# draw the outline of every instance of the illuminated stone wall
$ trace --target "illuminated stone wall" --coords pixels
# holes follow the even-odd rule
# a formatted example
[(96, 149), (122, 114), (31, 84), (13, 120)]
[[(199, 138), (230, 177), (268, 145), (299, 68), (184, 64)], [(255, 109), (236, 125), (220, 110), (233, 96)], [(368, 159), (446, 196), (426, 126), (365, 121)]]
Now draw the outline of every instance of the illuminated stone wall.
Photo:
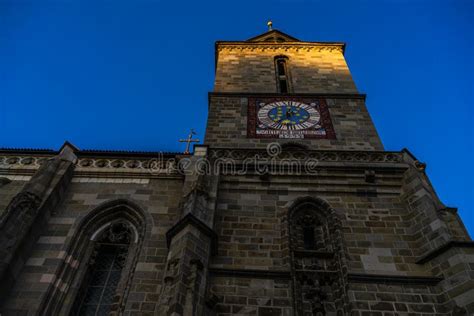
[(353, 81), (342, 51), (342, 47), (324, 46), (313, 45), (303, 46), (275, 43), (251, 43), (235, 45), (218, 45), (216, 75), (214, 92), (241, 92), (264, 93), (273, 93), (277, 92), (274, 58), (282, 55), (288, 57), (288, 65), (293, 93), (358, 93), (357, 89)]

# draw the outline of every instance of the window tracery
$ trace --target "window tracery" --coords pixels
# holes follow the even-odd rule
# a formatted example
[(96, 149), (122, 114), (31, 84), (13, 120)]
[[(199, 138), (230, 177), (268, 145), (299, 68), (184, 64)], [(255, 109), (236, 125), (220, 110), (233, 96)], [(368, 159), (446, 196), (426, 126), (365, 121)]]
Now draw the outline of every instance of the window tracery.
[(323, 204), (317, 201), (307, 200), (297, 204), (290, 210), (289, 219), (289, 227), (290, 249), (295, 299), (296, 315), (343, 315), (347, 308), (344, 287), (344, 278), (341, 272), (341, 256), (342, 248), (338, 244), (339, 240), (338, 236), (340, 227), (334, 214), (325, 209)]
[(117, 288), (122, 277), (122, 273), (126, 263), (129, 251), (130, 244), (133, 239), (133, 231), (129, 224), (125, 222), (116, 222), (108, 225), (98, 236), (94, 242), (92, 255), (90, 257), (88, 267), (83, 280), (71, 314), (76, 315), (107, 315), (110, 311), (115, 299)]

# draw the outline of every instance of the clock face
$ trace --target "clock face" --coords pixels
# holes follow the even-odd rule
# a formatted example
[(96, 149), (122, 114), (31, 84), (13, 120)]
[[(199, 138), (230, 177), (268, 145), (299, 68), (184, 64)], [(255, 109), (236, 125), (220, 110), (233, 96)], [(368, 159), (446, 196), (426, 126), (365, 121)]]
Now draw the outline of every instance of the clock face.
[(249, 98), (248, 115), (248, 137), (255, 138), (292, 138), (296, 139), (315, 138), (336, 138), (325, 100), (305, 97), (279, 98), (267, 98)]
[(278, 101), (263, 105), (258, 112), (258, 118), (261, 123), (267, 127), (278, 130), (302, 130), (310, 128), (318, 124), (320, 120), (320, 114), (315, 108), (315, 104), (307, 104), (295, 101)]

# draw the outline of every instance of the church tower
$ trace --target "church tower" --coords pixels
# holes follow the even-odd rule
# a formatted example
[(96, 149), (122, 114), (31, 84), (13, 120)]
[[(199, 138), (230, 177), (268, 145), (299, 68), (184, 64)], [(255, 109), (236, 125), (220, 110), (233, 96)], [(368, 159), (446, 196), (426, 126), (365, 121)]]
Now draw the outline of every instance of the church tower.
[(364, 103), (365, 95), (359, 94), (344, 58), (345, 43), (302, 42), (275, 29), (264, 34), (242, 42), (216, 42), (216, 74), (214, 92), (210, 94), (210, 108), (205, 142), (210, 146), (264, 148), (271, 143), (283, 144), (288, 143), (297, 144), (309, 149), (370, 150), (384, 150)]
[(407, 150), (385, 151), (365, 104), (365, 95), (358, 92), (344, 57), (345, 44), (337, 42), (305, 42), (272, 28), (268, 32), (244, 41), (217, 41), (215, 48), (215, 86), (209, 97), (209, 114), (204, 144), (195, 146), (192, 153), (132, 152), (105, 150), (82, 150), (66, 142), (60, 150), (0, 149), (0, 315), (66, 315), (225, 316), (229, 315), (296, 316), (474, 315), (474, 245), (454, 207), (445, 206), (438, 197), (425, 172), (426, 166)]
[(358, 91), (344, 57), (345, 44), (338, 42), (305, 42), (279, 31), (271, 29), (264, 34), (242, 41), (216, 41), (216, 70), (214, 90), (209, 96), (209, 115), (205, 141), (210, 159), (229, 162), (220, 169), (214, 225), (218, 238), (217, 254), (210, 259), (210, 291), (218, 297), (216, 309), (218, 315), (236, 314), (277, 315), (466, 315), (474, 312), (474, 291), (471, 254), (473, 244), (454, 208), (445, 206), (438, 198), (425, 173), (425, 164), (417, 160), (408, 150), (385, 151), (365, 104), (365, 95)]

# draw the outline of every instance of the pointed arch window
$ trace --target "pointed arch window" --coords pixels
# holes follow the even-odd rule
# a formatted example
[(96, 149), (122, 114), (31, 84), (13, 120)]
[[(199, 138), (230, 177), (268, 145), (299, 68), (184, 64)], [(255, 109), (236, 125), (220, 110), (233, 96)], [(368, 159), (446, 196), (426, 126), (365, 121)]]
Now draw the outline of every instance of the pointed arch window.
[(292, 225), (293, 245), (295, 249), (306, 250), (329, 251), (331, 250), (331, 243), (328, 229), (326, 221), (317, 212), (310, 208), (302, 210), (293, 216), (291, 221)]
[(94, 242), (92, 252), (86, 272), (72, 310), (72, 315), (107, 315), (110, 311), (113, 304), (118, 286), (122, 276), (122, 271), (126, 264), (130, 245), (132, 240), (133, 232), (131, 226), (126, 222), (119, 221), (107, 224), (105, 228), (101, 229), (93, 235)]
[(291, 89), (289, 72), (288, 65), (288, 58), (285, 56), (279, 56), (275, 57), (275, 71), (277, 79), (277, 88), (279, 93), (289, 93)]
[(347, 315), (347, 296), (345, 291), (346, 281), (345, 270), (347, 272), (341, 240), (341, 224), (334, 212), (329, 206), (320, 200), (308, 197), (297, 200), (289, 212), (288, 218), (289, 232), (289, 258), (292, 269), (292, 281), (295, 303), (295, 315)]
[(50, 286), (46, 294), (44, 302), (40, 307), (38, 315), (96, 315), (121, 314), (125, 307), (125, 303), (130, 292), (133, 273), (139, 259), (139, 254), (151, 220), (148, 214), (141, 209), (137, 204), (125, 199), (117, 199), (105, 202), (90, 212), (74, 226), (74, 232), (65, 252), (64, 259), (58, 269), (56, 280), (61, 280), (61, 286)]

